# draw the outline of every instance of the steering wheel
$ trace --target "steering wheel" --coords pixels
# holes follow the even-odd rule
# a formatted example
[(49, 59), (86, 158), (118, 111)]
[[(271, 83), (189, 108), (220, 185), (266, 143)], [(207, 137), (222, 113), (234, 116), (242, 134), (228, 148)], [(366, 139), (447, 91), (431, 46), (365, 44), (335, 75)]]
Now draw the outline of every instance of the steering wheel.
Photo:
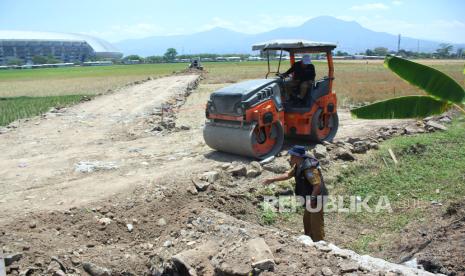
[(286, 77), (286, 75), (282, 73), (276, 73), (275, 75), (282, 79), (285, 79)]

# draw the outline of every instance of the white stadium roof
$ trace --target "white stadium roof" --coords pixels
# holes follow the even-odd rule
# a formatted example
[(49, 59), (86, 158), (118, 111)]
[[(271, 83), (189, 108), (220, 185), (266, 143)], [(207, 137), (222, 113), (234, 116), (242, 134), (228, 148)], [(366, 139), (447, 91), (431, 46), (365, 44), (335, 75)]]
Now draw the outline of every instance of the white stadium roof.
[(88, 43), (93, 49), (97, 53), (121, 53), (118, 49), (108, 42), (104, 40), (87, 35), (66, 33), (43, 32), (27, 31), (20, 31), (4, 30), (0, 30), (0, 40), (28, 40), (51, 41), (84, 41)]

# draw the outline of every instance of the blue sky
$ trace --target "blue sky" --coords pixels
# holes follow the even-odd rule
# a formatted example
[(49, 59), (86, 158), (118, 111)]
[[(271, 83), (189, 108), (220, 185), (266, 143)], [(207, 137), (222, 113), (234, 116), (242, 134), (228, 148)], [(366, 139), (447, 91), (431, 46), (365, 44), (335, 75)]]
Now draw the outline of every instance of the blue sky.
[(292, 1), (252, 0), (216, 1), (199, 0), (193, 1), (172, 0), (168, 1), (148, 0), (78, 0), (0, 0), (0, 30), (22, 30), (68, 32), (91, 34), (114, 42), (131, 38), (140, 38), (155, 35), (164, 35), (187, 34), (206, 30), (216, 27), (223, 27), (246, 33), (256, 33), (270, 30), (279, 27), (299, 25), (311, 18), (323, 15), (327, 15), (346, 20), (355, 20), (363, 26), (376, 31), (382, 31), (412, 37), (460, 43), (465, 43), (465, 0), (428, 0), (346, 1), (333, 0), (329, 1), (296, 0)]

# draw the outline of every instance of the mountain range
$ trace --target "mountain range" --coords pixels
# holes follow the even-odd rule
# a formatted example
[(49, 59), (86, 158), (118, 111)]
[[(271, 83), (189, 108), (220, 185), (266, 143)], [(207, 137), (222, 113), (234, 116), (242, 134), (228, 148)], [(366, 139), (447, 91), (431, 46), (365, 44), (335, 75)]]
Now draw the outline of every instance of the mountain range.
[[(328, 16), (321, 16), (309, 20), (297, 27), (284, 27), (257, 34), (246, 34), (218, 27), (202, 32), (187, 35), (155, 36), (145, 38), (125, 40), (114, 43), (125, 55), (136, 54), (143, 56), (156, 55), (161, 55), (169, 48), (175, 48), (181, 54), (214, 53), (218, 54), (235, 53), (252, 53), (251, 45), (258, 42), (277, 39), (291, 39), (295, 38), (316, 41), (334, 42), (338, 44), (337, 50), (353, 53), (363, 52), (367, 49), (372, 49), (376, 47), (385, 47), (391, 50), (397, 50), (398, 35), (374, 31), (366, 28), (354, 21), (346, 21)], [(411, 51), (432, 52), (438, 48), (441, 41), (425, 40), (401, 36), (400, 48)], [(465, 47), (465, 45), (454, 45), (454, 47)]]

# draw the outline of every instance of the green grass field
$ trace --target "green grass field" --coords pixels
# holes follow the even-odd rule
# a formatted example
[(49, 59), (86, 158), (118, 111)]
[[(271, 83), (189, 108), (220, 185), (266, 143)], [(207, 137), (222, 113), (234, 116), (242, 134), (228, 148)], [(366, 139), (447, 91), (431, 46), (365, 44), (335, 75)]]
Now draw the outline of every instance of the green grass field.
[[(391, 205), (393, 212), (368, 213), (366, 212), (347, 214), (344, 219), (350, 224), (355, 224), (367, 230), (368, 234), (359, 234), (357, 239), (353, 240), (348, 246), (360, 253), (379, 253), (392, 245), (383, 234), (396, 235), (410, 223), (421, 223), (429, 218), (433, 201), (441, 204), (444, 212), (449, 205), (455, 202), (462, 201), (465, 197), (465, 124), (465, 117), (461, 116), (454, 121), (447, 131), (403, 137), (397, 137), (382, 143), (379, 151), (373, 153), (365, 160), (353, 164), (341, 172), (336, 182), (338, 186), (333, 189), (332, 194), (349, 195), (358, 195), (364, 198), (369, 195), (373, 197), (369, 202), (369, 206), (374, 207), (377, 203), (377, 199), (381, 196), (387, 196)], [(394, 164), (387, 149), (392, 149), (399, 162), (398, 166)]]
[(108, 91), (110, 89), (115, 89), (131, 82), (157, 76), (167, 75), (185, 68), (187, 64), (144, 64), (142, 65), (126, 65), (91, 67), (53, 68), (26, 70), (10, 70), (0, 71), (0, 126), (4, 126), (17, 119), (31, 117), (48, 111), (51, 107), (71, 105), (78, 102), (85, 95), (90, 96)]
[(79, 95), (65, 95), (63, 96), (30, 97), (21, 96), (21, 97), (0, 98), (0, 126), (6, 125), (15, 120), (22, 118), (26, 118), (38, 115), (48, 111), (52, 107), (63, 107), (71, 105), (77, 103), (81, 100), (83, 96)]
[(65, 95), (63, 96), (30, 97), (21, 96), (21, 97), (0, 98), (0, 126), (6, 125), (17, 119), (22, 118), (27, 118), (41, 114), (47, 112), (52, 107), (63, 107), (67, 106), (72, 105), (79, 102), (83, 97), (83, 95)]
[(161, 75), (167, 75), (186, 68), (187, 64), (143, 64), (141, 65), (121, 65), (107, 66), (85, 67), (59, 68), (32, 69), (22, 70), (8, 70), (0, 71), (0, 97), (31, 96), (48, 96), (94, 94), (102, 93), (110, 89), (115, 89), (131, 82)]
[[(0, 70), (0, 97), (7, 98), (24, 96), (29, 97), (40, 97), (78, 95), (93, 95), (116, 89), (128, 83), (148, 78), (171, 74), (176, 71), (181, 71), (188, 66), (184, 62), (174, 64), (157, 64), (123, 65), (88, 67), (56, 68), (17, 70)], [(383, 66), (382, 61), (336, 61), (335, 66), (335, 80), (334, 89), (338, 95), (339, 106), (345, 106), (360, 102), (369, 102), (390, 97), (417, 94), (422, 94), (422, 92), (406, 83), (396, 76)], [(206, 78), (205, 83), (227, 84), (246, 79), (264, 78), (267, 70), (267, 62), (213, 62), (203, 64), (208, 73)], [(45, 102), (53, 103), (53, 100), (47, 101), (42, 98), (37, 100), (38, 108), (31, 108), (31, 112), (18, 112), (11, 114), (14, 107), (7, 106), (15, 101), (8, 101), (4, 103), (0, 112), (0, 118), (5, 118), (0, 125), (15, 119), (40, 114), (32, 111), (45, 110)], [(448, 74), (463, 85), (463, 62), (451, 61), (422, 61)], [(317, 78), (327, 75), (327, 67), (325, 62), (315, 61), (317, 73)], [(284, 61), (281, 66), (281, 73), (289, 67), (289, 61)], [(276, 70), (278, 62), (271, 62), (271, 69)], [(33, 106), (34, 99), (29, 99), (29, 106)]]
[[(373, 212), (326, 212), (325, 219), (330, 241), (361, 254), (368, 254), (391, 259), (391, 252), (396, 250), (394, 240), (399, 239), (406, 228), (417, 229), (417, 225), (428, 227), (442, 214), (457, 202), (462, 202), (465, 197), (465, 123), (465, 116), (454, 118), (453, 124), (448, 125), (448, 130), (431, 133), (395, 137), (381, 143), (379, 151), (371, 151), (359, 161), (347, 165), (336, 172), (336, 178), (331, 181), (329, 193), (332, 197), (344, 196), (344, 208), (350, 208), (350, 196), (359, 196), (363, 199), (369, 197), (368, 205)], [(296, 212), (286, 213), (273, 212), (263, 204), (257, 210), (257, 214), (263, 224), (271, 224), (278, 227), (301, 229), (302, 208), (297, 208)], [(247, 195), (251, 198), (274, 195), (278, 191), (294, 189), (294, 179), (278, 182), (272, 190), (269, 186), (259, 186), (255, 194)], [(392, 212), (374, 212), (379, 197), (387, 196)], [(393, 149), (399, 164), (394, 164), (388, 150)]]

